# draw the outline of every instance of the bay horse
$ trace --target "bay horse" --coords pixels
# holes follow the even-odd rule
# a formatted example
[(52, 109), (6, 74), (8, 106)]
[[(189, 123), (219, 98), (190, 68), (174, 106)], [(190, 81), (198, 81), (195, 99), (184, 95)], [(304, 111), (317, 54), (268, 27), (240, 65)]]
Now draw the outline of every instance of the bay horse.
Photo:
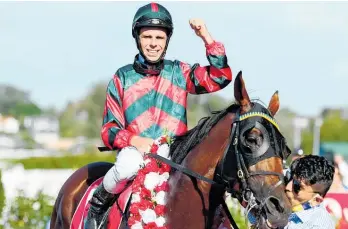
[[(196, 127), (181, 136), (175, 137), (170, 149), (171, 158), (172, 162), (183, 167), (185, 171), (172, 170), (169, 180), (170, 190), (167, 199), (167, 209), (166, 217), (168, 228), (177, 229), (197, 229), (214, 228), (214, 217), (218, 208), (224, 201), (223, 197), (226, 191), (239, 200), (240, 204), (252, 212), (257, 221), (256, 228), (272, 228), (283, 227), (287, 224), (290, 213), (291, 205), (285, 194), (285, 189), (283, 181), (283, 162), (288, 156), (290, 152), (276, 122), (273, 117), (279, 109), (279, 101), (278, 92), (274, 93), (267, 108), (256, 101), (250, 101), (241, 72), (239, 72), (234, 83), (234, 96), (236, 102), (227, 108), (201, 120)], [(69, 229), (74, 215), (78, 206), (86, 191), (94, 181), (103, 177), (113, 164), (105, 162), (97, 162), (86, 165), (74, 172), (61, 188), (55, 203), (51, 218), (50, 229)], [(122, 224), (111, 229), (128, 228), (124, 219)], [(187, 175), (187, 170), (198, 175), (198, 176)]]

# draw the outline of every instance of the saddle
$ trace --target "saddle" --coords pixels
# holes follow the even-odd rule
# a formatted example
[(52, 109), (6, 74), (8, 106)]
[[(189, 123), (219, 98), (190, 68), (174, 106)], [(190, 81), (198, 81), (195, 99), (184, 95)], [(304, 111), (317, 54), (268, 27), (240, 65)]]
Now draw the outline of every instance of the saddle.
[[(104, 215), (103, 220), (103, 224), (102, 229), (113, 229), (124, 228), (127, 224), (127, 220), (129, 215), (127, 215), (128, 209), (130, 205), (130, 199), (132, 192), (132, 185), (130, 184), (127, 188), (118, 195), (116, 197), (112, 204), (109, 208)], [(69, 229), (83, 229), (84, 222), (87, 217), (89, 208), (90, 206), (89, 202), (92, 197), (95, 190), (103, 180), (103, 176), (95, 181), (89, 186), (81, 200), (73, 216), (71, 224)]]

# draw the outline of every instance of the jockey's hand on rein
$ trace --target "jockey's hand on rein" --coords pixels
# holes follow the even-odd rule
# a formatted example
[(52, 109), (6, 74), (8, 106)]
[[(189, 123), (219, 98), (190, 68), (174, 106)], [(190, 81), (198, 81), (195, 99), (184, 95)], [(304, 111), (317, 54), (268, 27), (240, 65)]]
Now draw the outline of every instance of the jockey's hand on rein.
[(152, 144), (154, 140), (150, 138), (148, 138), (137, 136), (133, 136), (131, 139), (130, 144), (135, 147), (136, 147), (138, 151), (139, 151), (144, 155), (148, 152), (150, 147)]

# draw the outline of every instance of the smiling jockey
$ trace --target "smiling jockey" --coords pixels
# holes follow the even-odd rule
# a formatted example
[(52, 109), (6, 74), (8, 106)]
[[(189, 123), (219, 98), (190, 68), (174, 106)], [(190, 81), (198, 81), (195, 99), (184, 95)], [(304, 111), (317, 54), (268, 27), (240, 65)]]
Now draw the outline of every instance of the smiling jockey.
[(169, 135), (181, 135), (187, 131), (187, 119), (186, 115), (187, 94), (201, 94), (215, 92), (227, 86), (232, 81), (232, 73), (227, 61), (224, 45), (213, 40), (204, 22), (199, 19), (190, 19), (190, 26), (205, 43), (207, 59), (211, 65), (202, 67), (198, 64), (190, 65), (177, 60), (173, 61), (164, 59), (170, 38), (173, 32), (173, 25), (171, 16), (167, 9), (158, 3), (151, 3), (142, 7), (136, 12), (132, 26), (132, 33), (140, 53), (135, 56), (134, 62), (118, 69), (108, 84), (104, 112), (103, 124), (101, 134), (104, 145), (111, 149), (122, 149), (118, 154), (116, 163), (106, 174), (101, 185), (96, 189), (91, 200), (91, 205), (84, 228), (93, 229), (98, 227), (105, 212), (113, 201), (115, 196), (123, 191), (128, 181), (134, 177), (140, 167), (144, 153), (148, 151), (150, 145), (167, 130)]

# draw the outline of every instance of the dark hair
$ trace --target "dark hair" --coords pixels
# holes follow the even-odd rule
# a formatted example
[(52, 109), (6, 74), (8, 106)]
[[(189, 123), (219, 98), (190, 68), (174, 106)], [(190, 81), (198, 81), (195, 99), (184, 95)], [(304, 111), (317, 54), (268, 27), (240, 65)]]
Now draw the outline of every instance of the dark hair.
[(334, 167), (332, 163), (328, 161), (325, 157), (313, 155), (308, 155), (301, 158), (296, 159), (292, 164), (290, 169), (293, 177), (295, 174), (298, 179), (303, 179), (307, 185), (319, 184), (320, 186), (317, 191), (324, 198), (331, 185), (333, 181), (334, 173)]

